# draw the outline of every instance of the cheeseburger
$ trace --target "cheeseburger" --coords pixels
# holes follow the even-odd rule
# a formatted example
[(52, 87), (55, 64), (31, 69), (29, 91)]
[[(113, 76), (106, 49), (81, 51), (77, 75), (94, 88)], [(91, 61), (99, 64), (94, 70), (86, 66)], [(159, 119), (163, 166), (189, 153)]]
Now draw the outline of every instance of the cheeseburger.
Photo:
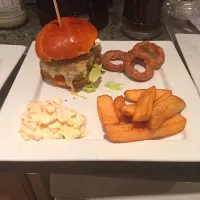
[[(44, 26), (37, 36), (36, 41), (36, 45), (35, 49), (37, 55), (40, 60), (40, 68), (42, 77), (59, 86), (66, 87), (70, 87), (73, 92), (75, 89), (79, 89), (86, 85), (93, 83), (100, 77), (100, 73), (94, 71), (99, 71), (101, 64), (101, 48), (100, 41), (98, 38), (98, 33), (96, 28), (88, 21), (82, 18), (66, 17), (62, 17), (61, 22), (62, 26), (60, 28), (58, 21), (54, 20)], [(98, 73), (98, 77), (94, 76)]]

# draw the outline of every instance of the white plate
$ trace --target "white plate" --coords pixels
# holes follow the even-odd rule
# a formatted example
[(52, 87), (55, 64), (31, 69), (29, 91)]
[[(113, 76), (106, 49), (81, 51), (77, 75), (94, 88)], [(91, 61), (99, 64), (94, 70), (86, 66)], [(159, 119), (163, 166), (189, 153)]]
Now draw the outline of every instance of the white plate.
[(197, 18), (197, 16), (193, 17), (189, 17), (189, 20), (194, 24), (196, 28), (200, 31), (200, 14)]
[[(153, 79), (144, 83), (139, 83), (129, 80), (124, 74), (107, 72), (103, 76), (103, 80), (96, 93), (88, 94), (81, 92), (79, 93), (88, 97), (86, 100), (82, 98), (74, 97), (65, 89), (54, 87), (42, 81), (40, 74), (39, 61), (36, 56), (33, 43), (4, 104), (0, 116), (0, 160), (11, 161), (53, 161), (102, 160), (147, 161), (200, 161), (199, 147), (200, 147), (199, 121), (200, 117), (200, 99), (196, 89), (175, 48), (171, 42), (163, 41), (165, 42), (155, 42), (159, 45), (164, 48), (166, 55), (166, 61), (160, 70), (156, 72)], [(144, 141), (132, 143), (120, 144), (113, 144), (104, 139), (104, 136), (97, 112), (96, 97), (106, 93), (115, 97), (122, 94), (126, 89), (143, 88), (147, 88), (155, 84), (159, 88), (167, 88), (173, 90), (174, 94), (179, 96), (185, 100), (187, 107), (182, 114), (187, 118), (187, 125), (184, 131), (178, 135), (164, 140), (148, 141)], [(28, 102), (33, 99), (47, 99), (57, 97), (61, 97), (67, 107), (76, 108), (77, 111), (87, 116), (87, 129), (91, 132), (89, 136), (79, 140), (74, 140), (69, 142), (64, 140), (49, 140), (37, 142), (33, 141), (25, 142), (18, 133), (20, 125), (20, 115), (25, 109)], [(120, 49), (126, 51), (132, 48), (135, 42), (125, 41), (102, 42), (103, 51), (114, 49)], [(103, 86), (108, 81), (116, 81), (125, 85), (124, 90), (117, 92), (113, 92)]]
[(184, 58), (187, 64), (189, 70), (196, 86), (200, 94), (200, 34), (176, 34), (176, 37), (180, 48), (182, 52)]
[(26, 48), (25, 46), (17, 45), (8, 45), (0, 44), (0, 90), (4, 84), (11, 73), (15, 67), (19, 60), (23, 54)]

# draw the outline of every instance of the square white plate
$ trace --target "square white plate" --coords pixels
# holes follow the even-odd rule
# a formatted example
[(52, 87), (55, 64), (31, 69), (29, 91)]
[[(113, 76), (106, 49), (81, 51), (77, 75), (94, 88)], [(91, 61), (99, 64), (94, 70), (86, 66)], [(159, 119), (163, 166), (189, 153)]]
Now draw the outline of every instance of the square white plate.
[(4, 84), (11, 73), (17, 64), (19, 60), (23, 54), (26, 48), (25, 46), (17, 45), (8, 45), (0, 44), (0, 90)]
[(189, 17), (189, 20), (194, 24), (196, 28), (200, 31), (200, 15), (192, 17)]
[[(39, 61), (35, 53), (34, 47), (35, 43), (33, 43), (4, 104), (0, 116), (0, 160), (9, 161), (75, 161), (94, 160), (98, 161), (102, 160), (129, 161), (200, 161), (200, 153), (199, 155), (200, 143), (199, 123), (200, 115), (200, 99), (196, 89), (172, 42), (163, 41), (165, 42), (155, 42), (163, 48), (166, 54), (166, 61), (160, 70), (156, 72), (152, 80), (144, 83), (140, 83), (129, 80), (124, 74), (107, 72), (103, 75), (101, 84), (96, 92), (91, 94), (80, 92), (80, 94), (85, 95), (87, 99), (72, 96), (70, 92), (65, 89), (59, 88), (48, 84), (41, 79), (39, 65)], [(96, 97), (106, 93), (114, 97), (122, 94), (126, 89), (147, 88), (155, 84), (157, 88), (167, 88), (173, 90), (174, 94), (179, 96), (185, 100), (187, 107), (182, 114), (187, 118), (187, 125), (184, 131), (176, 136), (163, 140), (149, 141), (121, 144), (113, 144), (104, 139), (104, 134), (97, 112)], [(22, 139), (18, 133), (20, 125), (20, 115), (25, 109), (28, 102), (33, 99), (47, 99), (57, 97), (62, 97), (65, 106), (73, 108), (87, 117), (87, 128), (90, 132), (89, 136), (79, 140), (68, 141), (62, 140), (31, 141), (27, 142)], [(126, 51), (132, 48), (135, 42), (131, 41), (102, 41), (103, 52), (112, 49), (120, 49)], [(108, 81), (116, 81), (125, 85), (122, 91), (113, 92), (103, 86)]]
[(178, 43), (188, 67), (188, 69), (190, 72), (194, 82), (200, 94), (200, 34), (176, 34), (176, 36)]

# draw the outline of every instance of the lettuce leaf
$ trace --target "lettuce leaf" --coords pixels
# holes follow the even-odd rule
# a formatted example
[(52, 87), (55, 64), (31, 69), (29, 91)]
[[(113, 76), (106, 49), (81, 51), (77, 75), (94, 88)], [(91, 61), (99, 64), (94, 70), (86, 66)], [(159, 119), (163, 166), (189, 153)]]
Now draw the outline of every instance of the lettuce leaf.
[(92, 84), (88, 85), (87, 85), (83, 87), (83, 90), (88, 93), (90, 93), (95, 92), (97, 88)]
[(102, 74), (102, 65), (94, 64), (90, 73), (89, 74), (88, 78), (91, 84), (84, 86), (83, 89), (85, 92), (90, 93), (95, 92), (97, 88), (94, 85), (95, 81), (96, 83), (101, 76)]
[(118, 91), (122, 89), (123, 89), (124, 85), (122, 84), (111, 81), (110, 81), (105, 84), (103, 85), (106, 87), (110, 89), (111, 90)]
[(102, 73), (102, 65), (94, 64), (90, 73), (89, 74), (89, 81), (93, 84), (94, 83), (101, 77)]

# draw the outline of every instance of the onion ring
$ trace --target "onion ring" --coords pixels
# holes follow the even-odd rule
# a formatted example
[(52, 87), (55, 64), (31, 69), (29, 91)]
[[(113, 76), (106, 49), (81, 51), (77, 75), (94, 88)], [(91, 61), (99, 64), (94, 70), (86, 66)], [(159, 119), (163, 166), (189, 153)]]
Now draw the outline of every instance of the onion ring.
[[(147, 81), (151, 79), (153, 77), (154, 73), (154, 68), (149, 64), (149, 60), (145, 59), (141, 54), (140, 56), (135, 54), (134, 52), (130, 51), (129, 51), (125, 60), (124, 61), (124, 68), (127, 75), (132, 78), (138, 81)], [(134, 68), (135, 64), (139, 64), (145, 68), (146, 69), (145, 72), (140, 72), (136, 69)]]
[(126, 55), (126, 53), (122, 51), (118, 50), (110, 50), (112, 51), (108, 51), (103, 55), (102, 62), (103, 68), (110, 71), (115, 72), (124, 72), (124, 68), (123, 64), (114, 64), (109, 61), (114, 60), (119, 60), (124, 61), (124, 59)]
[(149, 41), (144, 41), (136, 44), (131, 51), (132, 51), (136, 52), (137, 56), (141, 56), (145, 59), (149, 59), (149, 63), (153, 68), (157, 70), (158, 69), (162, 66), (165, 60), (165, 55), (163, 49), (159, 46), (154, 43), (148, 42)]

